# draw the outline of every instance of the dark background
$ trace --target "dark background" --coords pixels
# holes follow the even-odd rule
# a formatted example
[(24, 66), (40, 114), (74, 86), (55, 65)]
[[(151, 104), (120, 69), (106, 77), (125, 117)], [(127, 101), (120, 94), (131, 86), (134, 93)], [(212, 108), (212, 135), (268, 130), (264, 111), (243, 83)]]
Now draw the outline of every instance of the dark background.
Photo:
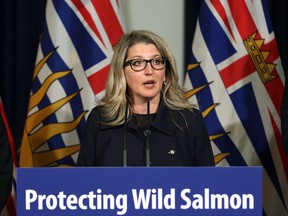
[[(1, 42), (0, 73), (0, 94), (15, 142), (15, 150), (20, 147), (29, 99), (32, 78), (37, 51), (38, 44), (42, 29), (42, 24), (45, 17), (45, 8), (46, 0), (1, 0), (0, 3)], [(268, 5), (275, 34), (284, 70), (287, 75), (288, 29), (288, 13), (287, 0), (268, 0)], [(202, 0), (185, 0), (185, 48), (185, 63), (190, 56), (191, 52), (191, 43), (193, 38), (194, 30), (200, 5)]]

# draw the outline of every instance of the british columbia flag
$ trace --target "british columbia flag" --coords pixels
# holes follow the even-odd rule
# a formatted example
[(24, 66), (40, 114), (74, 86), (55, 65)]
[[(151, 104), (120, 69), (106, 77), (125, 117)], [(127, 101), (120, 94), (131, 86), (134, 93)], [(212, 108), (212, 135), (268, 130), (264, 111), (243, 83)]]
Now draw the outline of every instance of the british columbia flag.
[(111, 58), (113, 54), (113, 47), (124, 33), (124, 28), (120, 6), (118, 0), (107, 0), (103, 1), (93, 0), (53, 0), (47, 1), (45, 22), (42, 36), (39, 45), (28, 109), (21, 148), (19, 165), (23, 167), (67, 166), (74, 166), (80, 146), (81, 136), (88, 112), (95, 104), (95, 98), (103, 96)]
[(280, 109), (284, 87), (284, 74), (267, 8), (266, 1), (244, 0), (207, 0), (202, 1), (192, 46), (192, 55), (189, 61), (185, 82), (186, 94), (192, 102), (197, 103), (205, 118), (217, 166), (263, 166), (263, 215), (276, 216), (283, 216), (288, 215), (288, 185), (287, 181), (288, 167), (288, 160), (283, 151), (281, 141), (280, 118)]

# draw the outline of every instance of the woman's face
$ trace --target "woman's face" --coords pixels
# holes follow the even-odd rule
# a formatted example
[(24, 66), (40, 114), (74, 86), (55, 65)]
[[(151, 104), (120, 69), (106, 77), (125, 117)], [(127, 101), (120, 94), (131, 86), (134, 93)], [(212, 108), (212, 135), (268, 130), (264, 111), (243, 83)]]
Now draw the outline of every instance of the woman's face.
[[(124, 68), (129, 94), (134, 104), (138, 104), (145, 103), (149, 100), (149, 101), (160, 102), (160, 95), (163, 84), (165, 80), (165, 68), (157, 70), (152, 67), (151, 62), (146, 64), (146, 68), (140, 71), (134, 71), (130, 66), (130, 64), (126, 64), (125, 68)], [(157, 59), (161, 59), (161, 55), (154, 44), (139, 43), (132, 46), (128, 49), (126, 62), (130, 60), (147, 60), (156, 59), (157, 63)]]

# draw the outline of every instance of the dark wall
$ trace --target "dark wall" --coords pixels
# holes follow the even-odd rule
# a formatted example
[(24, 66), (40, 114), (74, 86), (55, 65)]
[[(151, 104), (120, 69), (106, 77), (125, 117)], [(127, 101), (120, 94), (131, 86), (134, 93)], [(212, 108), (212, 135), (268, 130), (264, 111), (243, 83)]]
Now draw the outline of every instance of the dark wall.
[(0, 70), (0, 93), (2, 100), (11, 129), (14, 136), (16, 147), (18, 147), (21, 140), (29, 97), (32, 78), (36, 56), (38, 43), (41, 32), (45, 9), (46, 0), (0, 0), (0, 25), (1, 30), (0, 39), (1, 43)]

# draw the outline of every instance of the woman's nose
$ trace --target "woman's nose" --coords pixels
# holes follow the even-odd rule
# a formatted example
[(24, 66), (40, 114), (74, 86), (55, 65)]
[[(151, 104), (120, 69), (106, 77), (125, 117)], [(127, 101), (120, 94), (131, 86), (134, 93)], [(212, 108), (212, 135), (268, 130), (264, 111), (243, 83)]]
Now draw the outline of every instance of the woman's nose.
[(151, 62), (147, 62), (146, 68), (144, 70), (145, 74), (148, 75), (152, 74), (154, 71), (153, 70), (153, 66), (152, 68)]

